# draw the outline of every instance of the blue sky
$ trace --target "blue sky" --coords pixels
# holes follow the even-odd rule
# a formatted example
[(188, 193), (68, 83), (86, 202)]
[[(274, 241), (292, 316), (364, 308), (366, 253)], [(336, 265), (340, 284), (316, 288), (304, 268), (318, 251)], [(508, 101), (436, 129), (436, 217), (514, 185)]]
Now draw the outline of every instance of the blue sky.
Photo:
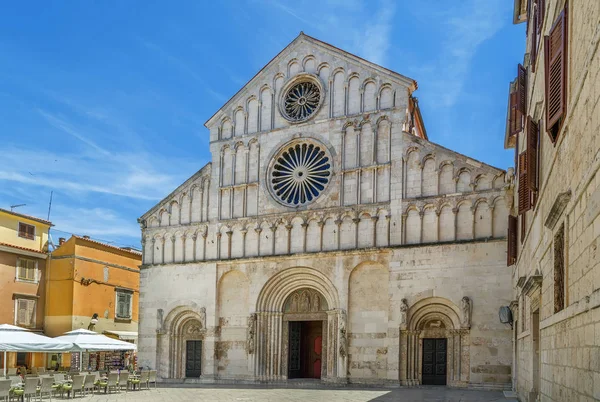
[(418, 96), (430, 140), (503, 169), (513, 165), (513, 152), (503, 150), (508, 85), (525, 50), (524, 25), (512, 25), (512, 2), (504, 0), (424, 1), (360, 0), (247, 0), (214, 2), (202, 1), (86, 1), (13, 2), (4, 4), (0, 16), (0, 207), (26, 203), (17, 211), (43, 217), (47, 215), (50, 192), (54, 191), (51, 219), (55, 224), (54, 238), (75, 233), (118, 244), (140, 247), (136, 219), (210, 160), (206, 120), (301, 31), (417, 80), (419, 84)]

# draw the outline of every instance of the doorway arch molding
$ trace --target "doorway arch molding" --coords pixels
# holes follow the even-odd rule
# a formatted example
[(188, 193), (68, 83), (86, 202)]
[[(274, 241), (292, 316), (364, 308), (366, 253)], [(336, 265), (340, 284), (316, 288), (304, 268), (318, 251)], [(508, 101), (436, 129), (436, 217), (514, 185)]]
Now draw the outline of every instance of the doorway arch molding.
[(446, 338), (447, 344), (446, 383), (450, 386), (466, 386), (469, 380), (470, 352), (470, 329), (461, 327), (460, 310), (452, 301), (441, 297), (430, 297), (420, 300), (411, 306), (407, 313), (407, 322), (400, 327), (400, 381), (402, 385), (420, 385), (422, 381), (422, 370), (423, 338)]
[(255, 377), (260, 380), (267, 381), (287, 380), (287, 368), (288, 348), (287, 329), (289, 316), (284, 319), (284, 305), (289, 296), (296, 291), (302, 289), (311, 289), (319, 293), (323, 298), (327, 306), (327, 310), (316, 313), (308, 314), (303, 319), (296, 316), (295, 320), (322, 320), (323, 330), (323, 355), (321, 377), (323, 381), (336, 381), (339, 372), (342, 377), (346, 370), (342, 367), (345, 359), (339, 355), (340, 333), (340, 328), (345, 328), (346, 313), (340, 307), (338, 292), (331, 280), (318, 270), (308, 267), (295, 267), (283, 270), (272, 277), (265, 283), (258, 296), (256, 306), (256, 321), (255, 354), (248, 356), (253, 362)]
[(337, 290), (331, 281), (324, 275), (320, 272), (312, 268), (306, 267), (297, 267), (283, 270), (268, 280), (261, 290), (257, 299), (256, 312), (275, 312), (282, 313), (285, 301), (294, 291), (303, 288), (309, 288), (318, 291), (325, 299), (330, 309), (340, 309), (340, 304)]

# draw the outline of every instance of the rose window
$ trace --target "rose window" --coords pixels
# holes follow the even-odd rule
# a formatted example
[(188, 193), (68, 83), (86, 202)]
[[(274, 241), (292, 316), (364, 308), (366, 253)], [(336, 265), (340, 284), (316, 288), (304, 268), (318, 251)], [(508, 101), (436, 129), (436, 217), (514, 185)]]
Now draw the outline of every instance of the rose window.
[(284, 95), (283, 102), (283, 111), (286, 118), (293, 122), (298, 122), (306, 120), (313, 115), (320, 105), (321, 101), (321, 89), (316, 83), (311, 80), (299, 82), (291, 86)]
[(283, 204), (294, 207), (304, 205), (314, 200), (323, 192), (330, 180), (331, 174), (331, 159), (324, 147), (308, 142), (285, 146), (274, 160), (270, 173), (271, 190), (276, 199)]

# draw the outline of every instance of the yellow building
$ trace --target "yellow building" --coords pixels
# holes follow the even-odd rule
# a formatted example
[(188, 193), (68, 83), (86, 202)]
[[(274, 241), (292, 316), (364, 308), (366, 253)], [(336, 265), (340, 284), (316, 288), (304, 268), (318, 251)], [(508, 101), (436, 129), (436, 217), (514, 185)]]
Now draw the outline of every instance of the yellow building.
[[(129, 248), (122, 248), (99, 242), (86, 237), (73, 236), (69, 240), (59, 239), (59, 245), (51, 254), (47, 286), (45, 328), (47, 336), (57, 336), (71, 330), (89, 327), (93, 317), (97, 314), (97, 323), (88, 329), (124, 340), (137, 342), (139, 286), (139, 266), (141, 262), (141, 253)], [(117, 359), (109, 354), (95, 356), (84, 355), (83, 367), (96, 366), (99, 361)], [(69, 356), (64, 356), (61, 365), (70, 366)], [(49, 364), (54, 365), (56, 356), (49, 356)]]
[[(0, 208), (0, 290), (0, 323), (12, 324), (27, 328), (37, 332), (44, 332), (45, 286), (49, 230), (52, 225), (50, 221)], [(21, 366), (36, 367), (45, 365), (43, 354), (35, 353), (7, 353), (7, 367)]]

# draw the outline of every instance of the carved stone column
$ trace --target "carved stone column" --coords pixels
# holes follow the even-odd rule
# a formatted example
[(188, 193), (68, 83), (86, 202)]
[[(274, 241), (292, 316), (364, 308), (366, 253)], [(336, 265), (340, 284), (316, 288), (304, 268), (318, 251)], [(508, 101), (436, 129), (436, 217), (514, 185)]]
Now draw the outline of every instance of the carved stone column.
[(293, 227), (291, 223), (289, 223), (285, 225), (285, 227), (287, 231), (287, 254), (290, 254), (291, 252), (291, 231)]
[(227, 238), (227, 258), (229, 259), (231, 258), (232, 248), (232, 236), (233, 232), (234, 231), (230, 230), (226, 232)]
[(334, 222), (337, 226), (337, 247), (338, 251), (340, 249), (340, 245), (341, 233), (340, 234), (341, 228), (342, 220), (338, 219)]
[(454, 241), (458, 240), (457, 239), (458, 225), (457, 226), (458, 212), (458, 208), (453, 208), (452, 211), (454, 215)]
[(246, 227), (245, 227), (241, 230), (242, 236), (242, 256), (245, 257), (246, 255), (246, 239), (247, 231), (248, 231)]
[(371, 221), (373, 222), (373, 229), (372, 246), (375, 247), (377, 246), (377, 223), (379, 219), (379, 216), (376, 215), (371, 217)]
[(358, 241), (359, 228), (360, 218), (353, 218), (352, 220), (355, 226), (354, 228), (355, 230), (355, 241), (354, 248), (358, 247), (359, 242)]
[(303, 230), (303, 249), (302, 247), (303, 252), (306, 252), (307, 250), (307, 235), (308, 223), (305, 222), (301, 224), (301, 226)]
[(253, 230), (257, 233), (257, 256), (261, 256), (260, 251), (261, 235), (262, 229), (261, 227), (257, 227)]
[(402, 232), (401, 233), (401, 240), (402, 244), (406, 244), (406, 226), (407, 214), (402, 214), (401, 217)]

